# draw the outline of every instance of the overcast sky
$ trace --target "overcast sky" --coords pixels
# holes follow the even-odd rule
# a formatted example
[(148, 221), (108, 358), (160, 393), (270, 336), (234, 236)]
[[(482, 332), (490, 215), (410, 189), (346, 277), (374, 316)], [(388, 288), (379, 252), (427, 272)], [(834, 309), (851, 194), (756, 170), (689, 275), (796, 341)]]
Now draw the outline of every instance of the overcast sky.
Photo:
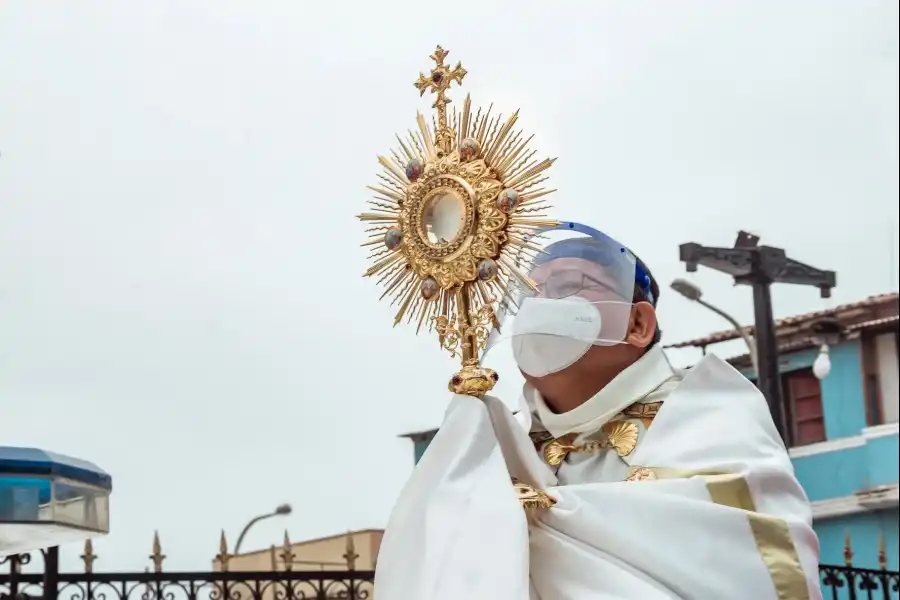
[[(0, 22), (0, 444), (36, 446), (94, 461), (114, 475), (112, 534), (96, 543), (100, 569), (144, 569), (154, 528), (159, 530), (169, 568), (208, 568), (223, 527), (233, 543), (246, 520), (286, 500), (295, 506), (294, 516), (255, 527), (244, 549), (278, 544), (285, 526), (296, 540), (383, 525), (412, 464), (412, 445), (396, 435), (438, 424), (447, 403), (446, 380), (456, 367), (433, 340), (392, 325), (392, 309), (376, 301), (381, 291), (360, 276), (366, 265), (357, 215), (378, 170), (376, 156), (393, 146), (393, 134), (415, 126), (415, 111), (429, 108), (411, 85), (438, 42), (469, 70), (464, 86), (475, 102), (515, 110), (543, 153), (561, 158), (552, 170), (558, 217), (586, 222), (612, 234), (640, 254), (664, 287), (659, 314), (669, 343), (728, 327), (715, 316), (668, 291), (668, 281), (685, 273), (676, 248), (685, 241), (728, 246), (743, 227), (798, 259), (839, 273), (834, 303), (897, 289), (898, 71), (897, 3), (891, 0), (589, 1), (553, 3), (529, 1), (333, 3), (205, 1), (134, 2), (1, 0)], [(711, 300), (748, 323), (752, 318), (751, 292), (715, 272), (693, 276)], [(816, 289), (780, 287), (773, 291), (777, 317), (823, 308)], [(512, 396), (513, 373), (507, 371), (502, 392)]]

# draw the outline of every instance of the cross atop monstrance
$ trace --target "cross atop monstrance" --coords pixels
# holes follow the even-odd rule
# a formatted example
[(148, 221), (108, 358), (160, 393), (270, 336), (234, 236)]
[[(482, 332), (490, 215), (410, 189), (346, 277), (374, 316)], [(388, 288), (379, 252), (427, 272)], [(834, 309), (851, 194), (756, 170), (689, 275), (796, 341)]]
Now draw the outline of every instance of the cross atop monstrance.
[(446, 107), (451, 101), (445, 94), (454, 80), (460, 85), (467, 72), (462, 66), (460, 61), (453, 69), (443, 63), (449, 52), (438, 46), (430, 57), (436, 64), (435, 68), (431, 70), (430, 77), (420, 72), (418, 80), (414, 84), (422, 96), (429, 90), (437, 96), (432, 107), (438, 111), (438, 122), (441, 127), (447, 127)]

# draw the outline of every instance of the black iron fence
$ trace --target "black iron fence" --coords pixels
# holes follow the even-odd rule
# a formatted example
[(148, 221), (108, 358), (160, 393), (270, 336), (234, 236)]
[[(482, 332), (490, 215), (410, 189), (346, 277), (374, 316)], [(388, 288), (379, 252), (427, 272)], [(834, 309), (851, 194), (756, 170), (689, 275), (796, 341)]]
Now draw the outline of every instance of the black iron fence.
[[(271, 548), (270, 570), (249, 571), (229, 569), (236, 557), (228, 555), (224, 539), (215, 561), (216, 569), (208, 572), (165, 572), (162, 567), (164, 557), (156, 537), (150, 559), (154, 568), (142, 572), (96, 573), (93, 568), (96, 558), (89, 540), (81, 557), (85, 568), (80, 572), (60, 573), (58, 547), (0, 559), (0, 600), (373, 600), (374, 571), (357, 571), (355, 566), (358, 556), (353, 547), (352, 537), (348, 537), (344, 563), (303, 563), (296, 561), (287, 539), (281, 551)], [(887, 559), (882, 540), (877, 569), (853, 567), (853, 554), (848, 536), (844, 551), (845, 565), (820, 565), (819, 570), (822, 593), (826, 600), (900, 600), (900, 572), (887, 569)], [(314, 570), (294, 570), (294, 564), (319, 566)], [(43, 568), (35, 571), (32, 556), (43, 560)]]
[[(271, 548), (271, 562), (261, 568), (257, 560), (253, 566), (264, 570), (233, 569), (233, 563), (246, 563), (246, 555), (234, 556), (228, 554), (223, 534), (219, 553), (215, 558), (213, 570), (205, 572), (187, 572), (163, 571), (164, 558), (158, 536), (154, 536), (153, 549), (150, 559), (152, 566), (143, 572), (94, 572), (94, 562), (98, 557), (94, 554), (91, 542), (87, 540), (82, 556), (83, 568), (82, 572), (60, 572), (58, 547), (0, 558), (0, 600), (373, 600), (374, 570), (356, 570), (357, 559), (352, 536), (348, 536), (344, 563), (297, 561), (287, 537), (282, 549)], [(42, 565), (32, 564), (42, 560)]]
[(878, 545), (878, 568), (874, 569), (854, 567), (854, 555), (849, 532), (846, 532), (843, 551), (844, 565), (819, 565), (819, 572), (822, 592), (826, 600), (900, 600), (900, 572), (888, 569), (888, 560), (884, 533), (880, 535)]
[(900, 574), (896, 571), (888, 571), (884, 569), (865, 569), (846, 566), (820, 565), (819, 570), (822, 591), (826, 600), (895, 600), (900, 598)]

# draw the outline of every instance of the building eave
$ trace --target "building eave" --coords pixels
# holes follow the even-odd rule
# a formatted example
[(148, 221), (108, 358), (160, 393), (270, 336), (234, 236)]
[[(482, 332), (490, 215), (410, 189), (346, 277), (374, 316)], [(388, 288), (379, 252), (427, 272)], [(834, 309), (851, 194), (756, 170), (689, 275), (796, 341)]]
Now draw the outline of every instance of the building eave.
[(881, 486), (868, 490), (863, 490), (849, 496), (811, 502), (813, 520), (823, 520), (888, 509), (900, 506), (900, 487), (895, 484), (888, 486)]
[(398, 437), (412, 440), (413, 442), (424, 441), (433, 437), (437, 433), (437, 428), (432, 428), (432, 429), (417, 431), (401, 434)]
[[(827, 317), (837, 318), (849, 331), (862, 325), (869, 327), (886, 326), (883, 321), (893, 319), (893, 325), (897, 324), (897, 307), (900, 297), (896, 291), (874, 296), (858, 301), (838, 306), (834, 308), (787, 317), (776, 321), (776, 336), (782, 338), (804, 333), (804, 330), (817, 320)], [(713, 333), (703, 337), (668, 345), (665, 348), (703, 347), (740, 338), (742, 333), (732, 329)], [(743, 333), (753, 335), (754, 329), (751, 325), (742, 328)], [(877, 314), (884, 309), (893, 314)]]

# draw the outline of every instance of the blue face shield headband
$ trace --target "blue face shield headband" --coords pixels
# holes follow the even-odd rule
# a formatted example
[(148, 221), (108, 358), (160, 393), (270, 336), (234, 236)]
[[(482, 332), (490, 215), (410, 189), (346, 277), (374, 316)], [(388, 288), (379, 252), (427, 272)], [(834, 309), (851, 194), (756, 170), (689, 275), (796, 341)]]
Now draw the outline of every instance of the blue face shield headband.
[(541, 230), (545, 232), (555, 230), (576, 232), (603, 243), (597, 244), (589, 244), (580, 239), (572, 239), (560, 241), (549, 246), (535, 261), (535, 266), (560, 258), (581, 258), (600, 265), (613, 267), (618, 261), (618, 257), (610, 256), (610, 252), (628, 253), (634, 264), (634, 283), (642, 292), (648, 302), (655, 305), (655, 298), (652, 292), (650, 277), (627, 248), (600, 231), (589, 226), (574, 222), (564, 222), (557, 226)]

